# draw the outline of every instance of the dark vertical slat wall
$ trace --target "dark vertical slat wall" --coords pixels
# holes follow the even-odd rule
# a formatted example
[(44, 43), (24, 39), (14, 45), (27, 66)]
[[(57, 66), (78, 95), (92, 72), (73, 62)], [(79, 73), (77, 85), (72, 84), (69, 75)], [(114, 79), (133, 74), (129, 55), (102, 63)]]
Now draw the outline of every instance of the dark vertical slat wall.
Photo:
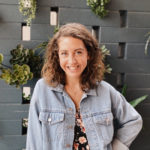
[[(5, 58), (4, 63), (9, 65), (10, 50), (16, 47), (16, 45), (21, 43), (28, 48), (33, 48), (40, 43), (49, 39), (53, 34), (54, 26), (50, 26), (50, 12), (51, 8), (58, 8), (58, 21), (60, 25), (70, 22), (78, 22), (84, 24), (90, 29), (97, 29), (98, 33), (97, 34), (100, 43), (105, 44), (108, 49), (110, 49), (111, 55), (107, 60), (110, 64), (113, 70), (112, 74), (106, 76), (106, 80), (119, 89), (124, 83), (128, 85), (127, 96), (128, 101), (143, 95), (146, 94), (150, 94), (150, 56), (146, 56), (144, 53), (144, 47), (146, 39), (145, 35), (150, 29), (150, 0), (133, 0), (135, 1), (127, 0), (112, 0), (109, 6), (110, 13), (108, 18), (100, 19), (94, 15), (86, 5), (86, 0), (38, 0), (38, 8), (36, 18), (33, 22), (31, 28), (31, 41), (21, 41), (21, 27), (23, 22), (23, 18), (18, 10), (18, 0), (0, 0), (0, 52), (3, 53)], [(16, 89), (15, 87), (9, 86), (0, 79), (0, 150), (21, 150), (25, 147), (26, 135), (22, 135), (22, 119), (28, 117), (28, 112), (29, 104), (22, 104), (22, 89)], [(142, 115), (144, 122), (142, 131), (138, 137), (131, 146), (131, 150), (149, 150), (150, 146), (149, 142), (150, 136), (150, 132), (149, 128), (150, 122), (150, 98), (147, 98), (144, 102), (137, 107), (138, 112)], [(36, 79), (27, 83), (33, 90)]]

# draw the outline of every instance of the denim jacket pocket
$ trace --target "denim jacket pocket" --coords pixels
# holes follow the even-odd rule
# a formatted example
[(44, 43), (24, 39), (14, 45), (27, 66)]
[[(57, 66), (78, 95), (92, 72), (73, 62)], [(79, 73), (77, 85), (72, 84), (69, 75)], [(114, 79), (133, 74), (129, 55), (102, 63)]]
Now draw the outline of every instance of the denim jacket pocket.
[(106, 112), (108, 113), (101, 113), (94, 116), (93, 115), (93, 119), (95, 123), (96, 129), (98, 133), (98, 135), (102, 137), (104, 141), (104, 143), (108, 144), (109, 143), (112, 141), (113, 136), (114, 132), (113, 123), (113, 116), (111, 112)]
[(61, 138), (63, 134), (64, 118), (64, 113), (60, 112), (40, 112), (39, 119), (40, 120), (42, 125), (42, 129), (43, 139), (47, 141), (58, 140), (59, 140), (60, 136)]
[(39, 119), (41, 121), (45, 123), (53, 124), (58, 123), (64, 120), (64, 113), (60, 113), (46, 112), (40, 112)]

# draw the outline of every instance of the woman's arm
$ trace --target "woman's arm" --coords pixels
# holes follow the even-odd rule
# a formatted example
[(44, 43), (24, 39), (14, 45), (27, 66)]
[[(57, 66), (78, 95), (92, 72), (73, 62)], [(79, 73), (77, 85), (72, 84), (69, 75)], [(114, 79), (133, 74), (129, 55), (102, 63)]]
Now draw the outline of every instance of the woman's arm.
[(39, 110), (38, 93), (38, 85), (36, 85), (33, 93), (30, 105), (28, 121), (28, 128), (27, 135), (26, 150), (41, 150), (43, 149), (42, 142), (42, 135), (41, 124), (39, 120)]
[(114, 117), (115, 120), (116, 118), (118, 125), (117, 123), (117, 128), (113, 143), (112, 142), (113, 150), (128, 150), (128, 148), (136, 137), (140, 131), (142, 127), (142, 119), (138, 112), (133, 108), (119, 92), (115, 92), (115, 95), (112, 97), (115, 97), (112, 102), (112, 106)]

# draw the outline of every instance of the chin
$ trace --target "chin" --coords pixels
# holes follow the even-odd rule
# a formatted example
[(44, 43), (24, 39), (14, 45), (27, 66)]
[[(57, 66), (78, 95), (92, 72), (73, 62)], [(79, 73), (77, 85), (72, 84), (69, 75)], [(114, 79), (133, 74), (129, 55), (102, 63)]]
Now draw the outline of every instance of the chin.
[(66, 76), (70, 78), (80, 78), (81, 75), (79, 74), (67, 74)]

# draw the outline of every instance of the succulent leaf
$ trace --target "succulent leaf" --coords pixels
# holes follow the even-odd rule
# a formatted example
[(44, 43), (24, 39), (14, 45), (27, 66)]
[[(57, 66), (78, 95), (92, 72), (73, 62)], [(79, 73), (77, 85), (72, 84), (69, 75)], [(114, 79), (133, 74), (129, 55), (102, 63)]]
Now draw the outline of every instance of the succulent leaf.
[(3, 56), (0, 52), (0, 65), (3, 61)]

